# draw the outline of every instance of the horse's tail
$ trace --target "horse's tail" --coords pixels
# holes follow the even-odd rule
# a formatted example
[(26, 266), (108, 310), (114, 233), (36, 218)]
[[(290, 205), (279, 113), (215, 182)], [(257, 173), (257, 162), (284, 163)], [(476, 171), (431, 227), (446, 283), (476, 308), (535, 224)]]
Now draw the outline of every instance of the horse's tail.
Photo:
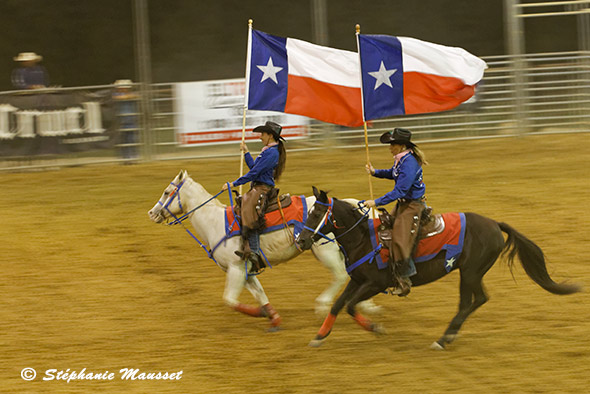
[(498, 223), (500, 229), (508, 235), (502, 254), (507, 257), (510, 268), (513, 266), (514, 259), (517, 254), (525, 271), (531, 279), (544, 289), (552, 293), (562, 295), (575, 293), (581, 291), (581, 286), (577, 284), (561, 283), (554, 282), (547, 271), (546, 267), (544, 254), (539, 246), (507, 224), (505, 223)]

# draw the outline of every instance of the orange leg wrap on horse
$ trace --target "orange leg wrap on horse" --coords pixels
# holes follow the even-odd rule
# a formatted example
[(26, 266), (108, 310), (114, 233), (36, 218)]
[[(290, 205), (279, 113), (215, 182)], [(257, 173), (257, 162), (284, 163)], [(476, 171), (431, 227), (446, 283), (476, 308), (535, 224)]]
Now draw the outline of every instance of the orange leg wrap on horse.
[(359, 313), (357, 313), (359, 312), (355, 313), (354, 320), (362, 327), (366, 330), (369, 331), (373, 331), (373, 325), (371, 321), (363, 316)]
[(263, 308), (266, 313), (266, 314), (271, 321), (271, 327), (279, 327), (282, 320), (280, 316), (272, 306), (268, 303), (263, 306)]
[(330, 333), (336, 319), (336, 315), (330, 313), (326, 318), (323, 323), (316, 337), (318, 339), (322, 339), (328, 336)]
[(262, 307), (256, 307), (240, 303), (240, 304), (235, 305), (233, 309), (244, 314), (255, 317), (265, 317), (267, 316), (265, 312)]

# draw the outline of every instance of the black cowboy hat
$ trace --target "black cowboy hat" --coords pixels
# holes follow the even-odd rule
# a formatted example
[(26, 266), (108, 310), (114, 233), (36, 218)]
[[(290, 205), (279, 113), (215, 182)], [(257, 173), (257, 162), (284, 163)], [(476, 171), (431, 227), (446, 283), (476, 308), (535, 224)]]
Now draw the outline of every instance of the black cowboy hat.
[(266, 121), (265, 125), (259, 126), (253, 129), (253, 132), (264, 132), (273, 135), (274, 139), (278, 141), (279, 139), (284, 140), (280, 135), (282, 130), (282, 126), (276, 123), (271, 121)]
[(380, 142), (384, 144), (396, 144), (414, 147), (416, 145), (410, 141), (412, 135), (411, 131), (406, 129), (400, 128), (396, 128), (392, 131), (389, 131), (382, 134), (380, 138)]

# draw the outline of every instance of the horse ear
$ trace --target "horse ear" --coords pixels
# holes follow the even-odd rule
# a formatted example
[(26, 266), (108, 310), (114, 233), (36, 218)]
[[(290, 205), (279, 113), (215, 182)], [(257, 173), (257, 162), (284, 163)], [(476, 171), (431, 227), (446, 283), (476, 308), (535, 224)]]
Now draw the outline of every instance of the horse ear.
[(319, 197), (320, 193), (318, 189), (314, 186), (312, 186), (313, 193), (317, 200)]
[(180, 170), (179, 174), (177, 175), (178, 181), (182, 181), (184, 176), (186, 172), (185, 170)]

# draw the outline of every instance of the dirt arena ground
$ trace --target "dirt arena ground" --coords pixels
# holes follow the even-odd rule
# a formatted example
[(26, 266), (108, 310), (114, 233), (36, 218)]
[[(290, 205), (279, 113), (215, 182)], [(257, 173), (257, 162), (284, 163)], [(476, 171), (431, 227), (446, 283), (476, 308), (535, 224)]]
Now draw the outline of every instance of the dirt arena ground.
[[(428, 346), (443, 333), (458, 305), (458, 272), (454, 272), (436, 283), (413, 289), (407, 300), (381, 294), (374, 299), (384, 310), (372, 318), (385, 326), (389, 334), (378, 338), (360, 328), (343, 312), (323, 348), (308, 348), (323, 319), (314, 314), (314, 299), (328, 283), (331, 275), (308, 254), (266, 272), (260, 278), (272, 303), (283, 317), (283, 329), (277, 333), (266, 333), (267, 321), (243, 316), (227, 308), (222, 301), (224, 274), (181, 228), (153, 224), (146, 215), (168, 183), (183, 168), (213, 194), (238, 174), (239, 159), (176, 161), (128, 166), (93, 166), (24, 173), (0, 173), (0, 270), (2, 281), (0, 288), (0, 392), (213, 393), (580, 393), (590, 391), (590, 309), (587, 292), (562, 297), (545, 292), (528, 278), (521, 266), (516, 266), (513, 279), (504, 261), (497, 262), (483, 280), (491, 300), (467, 320), (458, 339), (444, 352), (430, 350)], [(421, 145), (431, 164), (425, 168), (428, 201), (435, 211), (474, 211), (510, 224), (540, 245), (549, 259), (548, 268), (554, 279), (589, 284), (588, 228), (590, 224), (590, 134), (537, 136)], [(294, 194), (309, 194), (311, 184), (330, 190), (333, 196), (368, 198), (368, 180), (363, 168), (366, 155), (364, 149), (292, 154), (280, 190)], [(117, 372), (113, 381), (42, 381), (46, 369), (79, 371), (85, 368), (87, 372)], [(181, 381), (121, 381), (118, 370), (133, 367), (143, 372), (183, 372)], [(391, 166), (387, 147), (370, 149), (375, 167)], [(37, 370), (36, 380), (24, 381), (20, 374), (26, 366)], [(373, 180), (376, 196), (391, 188), (390, 182)], [(250, 293), (243, 292), (241, 302), (253, 303)]]

